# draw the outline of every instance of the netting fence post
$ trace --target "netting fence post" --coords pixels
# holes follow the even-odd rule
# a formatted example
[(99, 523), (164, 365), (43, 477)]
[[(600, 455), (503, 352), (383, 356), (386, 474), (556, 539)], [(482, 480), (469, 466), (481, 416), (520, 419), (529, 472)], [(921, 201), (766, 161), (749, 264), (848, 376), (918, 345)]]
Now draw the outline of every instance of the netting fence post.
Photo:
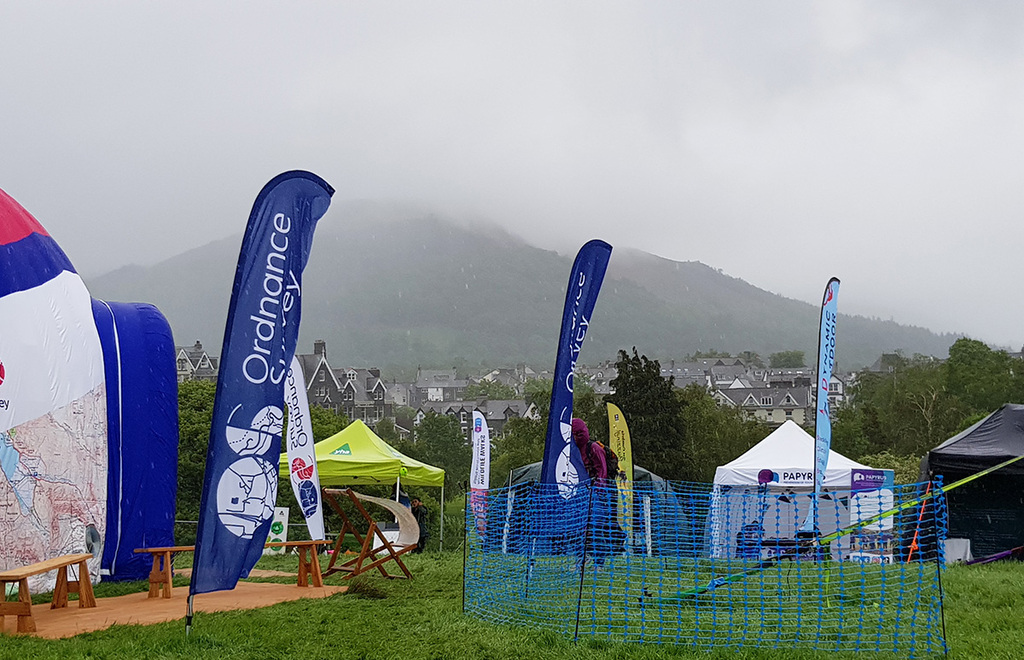
[(933, 505), (933, 510), (936, 511), (934, 525), (936, 529), (935, 533), (936, 545), (935, 559), (937, 583), (939, 594), (939, 609), (942, 632), (942, 643), (944, 655), (948, 657), (949, 650), (947, 638), (944, 609), (944, 593), (941, 576), (942, 566), (945, 560), (944, 546), (943, 541), (948, 534), (948, 521), (946, 511), (946, 498), (945, 493), (942, 489), (943, 483), (942, 475), (937, 475), (935, 484), (939, 500), (938, 507)]
[(592, 479), (588, 485), (589, 491), (588, 506), (583, 538), (583, 553), (580, 565), (580, 573), (577, 602), (575, 626), (573, 641), (578, 641), (579, 628), (581, 612), (582, 597), (583, 585), (586, 567), (587, 553), (591, 531), (592, 514), (594, 493), (596, 488)]
[[(462, 613), (465, 614), (466, 610), (466, 588), (467, 578), (466, 574), (468, 550), (468, 534), (470, 511), (470, 497), (465, 498), (464, 517), (464, 526), (463, 543), (464, 551), (463, 555), (462, 594)], [(442, 526), (443, 524), (443, 516), (442, 518)]]

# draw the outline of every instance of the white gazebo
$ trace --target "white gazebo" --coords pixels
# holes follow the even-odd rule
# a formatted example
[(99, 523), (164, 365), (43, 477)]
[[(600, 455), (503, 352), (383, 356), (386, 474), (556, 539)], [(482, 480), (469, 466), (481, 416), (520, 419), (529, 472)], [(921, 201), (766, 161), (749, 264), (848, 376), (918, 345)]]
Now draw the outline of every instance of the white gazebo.
[[(789, 488), (808, 491), (813, 489), (814, 437), (794, 422), (789, 419), (752, 448), (734, 460), (716, 469), (714, 483), (719, 485), (740, 486), (755, 486), (766, 484), (773, 488)], [(824, 481), (825, 489), (849, 489), (852, 484), (852, 477), (855, 470), (871, 471), (871, 467), (856, 462), (834, 451), (830, 451)], [(771, 472), (771, 478), (766, 472)]]
[[(716, 469), (708, 519), (709, 554), (714, 557), (747, 556), (764, 558), (760, 547), (784, 547), (791, 542), (809, 514), (813, 489), (814, 437), (792, 421), (787, 421), (751, 449), (732, 461)], [(852, 460), (834, 451), (830, 451), (823, 486), (824, 491), (819, 500), (818, 532), (826, 535), (892, 507), (893, 499), (893, 474), (891, 470), (877, 470)], [(848, 536), (834, 541), (832, 547), (833, 556), (840, 558), (849, 555), (852, 538)], [(872, 532), (883, 532), (892, 526), (891, 518), (863, 530)]]

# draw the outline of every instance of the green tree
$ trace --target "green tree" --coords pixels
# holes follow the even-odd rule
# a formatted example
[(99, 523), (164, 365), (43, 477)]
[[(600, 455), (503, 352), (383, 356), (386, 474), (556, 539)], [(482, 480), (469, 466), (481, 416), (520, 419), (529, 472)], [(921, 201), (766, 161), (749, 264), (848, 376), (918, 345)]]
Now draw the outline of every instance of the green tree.
[(492, 438), (493, 452), (491, 464), (491, 486), (496, 487), (506, 484), (510, 470), (542, 460), (545, 445), (546, 419), (513, 418), (506, 423), (500, 436)]
[(1013, 400), (1015, 392), (1015, 381), (1022, 378), (1020, 360), (1011, 360), (1005, 351), (994, 351), (982, 342), (966, 338), (960, 338), (949, 348), (949, 358), (945, 364), (945, 380), (950, 392), (956, 396), (974, 412), (992, 412), (1003, 404)]
[(574, 379), (573, 406), (573, 416), (581, 419), (586, 423), (592, 439), (599, 441), (607, 445), (609, 435), (607, 414), (603, 398), (597, 394), (587, 378), (576, 375)]
[(336, 413), (328, 409), (315, 405), (310, 405), (310, 423), (314, 439), (314, 442), (319, 442), (336, 434), (348, 426), (349, 422), (347, 416), (342, 413)]
[(399, 442), (400, 438), (395, 426), (394, 421), (389, 418), (382, 418), (376, 425), (374, 430), (377, 435), (386, 442), (393, 446), (394, 446)]
[(680, 416), (685, 430), (680, 462), (682, 466), (680, 477), (687, 480), (707, 483), (713, 481), (716, 468), (734, 459), (763, 439), (771, 430), (759, 421), (745, 419), (742, 412), (736, 408), (719, 406), (703, 386), (692, 384), (675, 392), (681, 406)]
[(886, 451), (860, 457), (858, 461), (877, 469), (892, 469), (894, 473), (894, 480), (896, 484), (909, 484), (921, 481), (920, 468), (922, 456), (906, 455), (896, 455)]
[[(176, 519), (181, 520), (198, 520), (212, 417), (216, 385), (211, 381), (183, 381), (178, 385), (179, 419), (178, 471), (178, 486), (176, 498)], [(185, 544), (194, 543), (198, 526), (191, 524), (177, 525), (175, 533), (176, 541)]]
[(769, 356), (769, 363), (771, 368), (799, 368), (805, 366), (805, 355), (803, 351), (795, 350), (790, 350), (773, 353)]
[[(831, 411), (832, 439), (831, 448), (841, 454), (851, 457), (858, 457), (868, 454), (872, 449), (872, 445), (864, 430), (864, 416), (861, 410), (853, 405), (834, 406)], [(809, 432), (814, 435), (813, 427)]]
[(441, 415), (430, 410), (421, 421), (415, 432), (415, 443), (409, 450), (412, 457), (445, 470), (447, 483), (463, 490), (469, 476), (471, 456), (471, 449), (463, 434), (459, 421), (449, 415)]
[(518, 396), (512, 387), (496, 381), (490, 380), (482, 380), (476, 383), (469, 384), (464, 390), (463, 398), (466, 400), (483, 399), (484, 398), (492, 400), (507, 400), (514, 399)]
[(617, 375), (610, 383), (615, 392), (605, 399), (618, 406), (625, 416), (630, 432), (634, 462), (668, 479), (684, 479), (689, 477), (692, 466), (688, 465), (683, 450), (685, 433), (681, 402), (674, 394), (671, 380), (661, 377), (660, 363), (638, 354), (634, 346), (631, 356), (621, 349), (616, 363)]
[(686, 361), (694, 361), (702, 359), (727, 358), (732, 357), (729, 352), (721, 351), (714, 349), (704, 351), (697, 350), (693, 354), (686, 356)]
[(898, 456), (921, 455), (950, 436), (970, 411), (946, 386), (942, 364), (929, 357), (916, 355), (911, 359), (899, 355), (889, 358), (890, 371), (885, 373), (869, 372), (861, 374), (849, 390), (854, 405), (848, 410), (839, 410), (833, 422), (833, 433), (838, 436), (837, 450), (844, 451), (855, 457), (887, 451)]
[(739, 353), (737, 357), (744, 361), (745, 365), (763, 368), (765, 367), (764, 361), (758, 353), (749, 350)]
[(530, 404), (534, 405), (540, 418), (546, 421), (550, 408), (550, 401), (552, 390), (552, 381), (549, 379), (531, 379), (526, 382), (524, 389), (525, 400)]
[(406, 429), (413, 429), (415, 424), (416, 410), (408, 406), (396, 406), (394, 410), (394, 423)]
[[(507, 480), (508, 470), (542, 460), (545, 443), (553, 381), (545, 379), (532, 379), (526, 383), (525, 392), (526, 401), (538, 409), (538, 419), (512, 419), (503, 428), (503, 437), (495, 439), (495, 451), (492, 461), (492, 475), (503, 483)], [(587, 424), (592, 438), (607, 443), (608, 428), (607, 417), (603, 401), (586, 378), (576, 374), (574, 378), (573, 407), (573, 416), (583, 419)]]
[[(588, 425), (603, 413), (603, 403), (586, 377), (574, 374), (573, 383), (573, 416), (581, 418), (588, 422)], [(530, 379), (525, 386), (525, 400), (536, 407), (539, 416), (546, 421), (550, 408), (550, 403), (552, 391), (552, 381), (548, 379)]]

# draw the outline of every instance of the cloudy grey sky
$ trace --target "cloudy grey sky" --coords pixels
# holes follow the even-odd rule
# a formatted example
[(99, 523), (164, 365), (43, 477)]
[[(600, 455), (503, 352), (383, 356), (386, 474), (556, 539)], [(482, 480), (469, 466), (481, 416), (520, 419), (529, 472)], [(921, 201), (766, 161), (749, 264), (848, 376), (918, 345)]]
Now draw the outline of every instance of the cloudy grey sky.
[(698, 260), (773, 292), (814, 303), (830, 275), (841, 277), (840, 310), (969, 335), (1017, 350), (1024, 342), (1024, 308), (1013, 294), (1024, 277), (1018, 224), (1024, 204), (1024, 3), (1014, 2), (452, 2), (24, 2), (0, 4), (0, 185), (40, 220), (86, 276), (132, 262), (147, 264), (242, 230), (254, 197), (269, 177), (291, 168), (311, 169), (337, 188), (336, 198), (413, 202), (446, 213), (498, 223), (534, 244), (570, 253), (591, 237), (681, 260)]

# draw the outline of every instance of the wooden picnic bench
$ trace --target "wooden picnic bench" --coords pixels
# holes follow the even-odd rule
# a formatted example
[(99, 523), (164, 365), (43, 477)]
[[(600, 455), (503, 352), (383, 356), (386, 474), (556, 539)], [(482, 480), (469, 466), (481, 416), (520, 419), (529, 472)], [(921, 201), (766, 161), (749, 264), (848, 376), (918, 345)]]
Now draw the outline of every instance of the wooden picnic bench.
[[(195, 550), (195, 545), (135, 549), (134, 553), (150, 553), (153, 558), (152, 570), (149, 575), (149, 598), (171, 598), (172, 584), (172, 573), (171, 568), (173, 555), (182, 552), (190, 552)], [(301, 587), (308, 587), (311, 581), (314, 587), (323, 587), (323, 580), (318, 555), (318, 546), (329, 543), (323, 540), (299, 540), (295, 541), (275, 542), (266, 543), (265, 547), (297, 548), (299, 558), (299, 564), (297, 584)]]
[[(264, 547), (296, 548), (298, 553), (299, 561), (297, 584), (301, 587), (308, 587), (311, 580), (314, 587), (323, 587), (323, 579), (319, 559), (319, 546), (327, 544), (327, 540), (303, 540), (301, 541), (267, 542)], [(311, 553), (311, 558), (307, 553)]]
[[(17, 632), (35, 632), (36, 628), (31, 612), (31, 597), (27, 582), (29, 577), (57, 570), (57, 581), (52, 595), (51, 609), (67, 607), (69, 593), (77, 593), (79, 597), (79, 608), (96, 607), (96, 602), (90, 580), (86, 561), (93, 558), (93, 554), (83, 553), (60, 556), (22, 567), (0, 572), (0, 631), (3, 631), (4, 615), (17, 616)], [(16, 582), (19, 586), (18, 602), (6, 602), (6, 584)], [(68, 566), (78, 564), (78, 580), (68, 581), (67, 571)]]
[(161, 596), (161, 590), (163, 598), (171, 598), (172, 584), (172, 556), (178, 553), (194, 551), (195, 545), (188, 546), (176, 546), (134, 549), (134, 553), (148, 553), (152, 555), (152, 567), (149, 577), (149, 598), (156, 598)]

